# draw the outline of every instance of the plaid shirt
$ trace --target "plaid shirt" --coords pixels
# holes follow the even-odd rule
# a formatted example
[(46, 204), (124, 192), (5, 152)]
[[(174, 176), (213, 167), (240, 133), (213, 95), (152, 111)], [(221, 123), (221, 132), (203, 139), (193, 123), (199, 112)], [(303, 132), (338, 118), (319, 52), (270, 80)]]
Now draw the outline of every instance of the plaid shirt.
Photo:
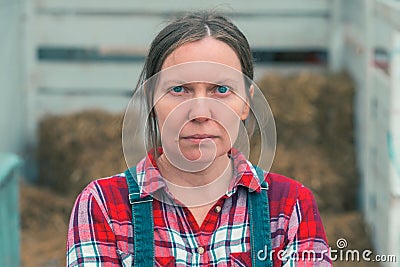
[[(210, 210), (201, 226), (197, 225), (196, 221), (188, 208), (164, 203), (154, 199), (153, 204), (155, 255), (155, 266), (251, 266), (249, 220), (247, 209), (247, 190), (254, 190), (261, 194), (260, 185), (255, 170), (242, 154), (232, 150), (232, 156), (234, 169), (234, 178), (226, 194), (220, 198)], [(93, 181), (84, 189), (77, 199), (70, 218), (67, 245), (67, 266), (118, 266), (131, 267), (133, 260), (133, 237), (131, 208), (128, 197), (128, 189), (124, 173), (114, 176)], [(266, 173), (266, 180), (269, 185), (268, 193), (270, 209), (273, 266), (331, 266), (326, 237), (316, 203), (310, 190), (299, 183), (281, 175)], [(138, 179), (144, 187), (141, 194), (143, 196), (166, 188), (152, 156), (150, 154), (137, 165)], [(265, 257), (263, 250), (259, 255)]]

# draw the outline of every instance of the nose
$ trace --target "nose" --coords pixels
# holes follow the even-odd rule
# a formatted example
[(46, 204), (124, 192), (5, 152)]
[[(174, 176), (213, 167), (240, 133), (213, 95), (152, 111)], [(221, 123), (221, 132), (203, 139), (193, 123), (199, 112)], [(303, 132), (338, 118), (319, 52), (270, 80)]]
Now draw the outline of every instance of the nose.
[(210, 99), (206, 97), (197, 97), (199, 98), (195, 98), (191, 101), (194, 101), (189, 105), (191, 106), (189, 112), (189, 120), (199, 122), (204, 122), (208, 120), (212, 117), (212, 114), (210, 104)]

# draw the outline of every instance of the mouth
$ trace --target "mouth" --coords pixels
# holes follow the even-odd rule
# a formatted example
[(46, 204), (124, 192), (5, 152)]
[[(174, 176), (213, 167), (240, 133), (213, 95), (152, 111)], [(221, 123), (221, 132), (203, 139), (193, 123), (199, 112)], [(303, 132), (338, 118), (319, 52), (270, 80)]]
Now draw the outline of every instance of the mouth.
[(181, 139), (189, 141), (195, 143), (199, 143), (203, 141), (212, 140), (218, 137), (214, 135), (202, 134), (194, 134), (196, 135), (191, 135), (182, 137)]

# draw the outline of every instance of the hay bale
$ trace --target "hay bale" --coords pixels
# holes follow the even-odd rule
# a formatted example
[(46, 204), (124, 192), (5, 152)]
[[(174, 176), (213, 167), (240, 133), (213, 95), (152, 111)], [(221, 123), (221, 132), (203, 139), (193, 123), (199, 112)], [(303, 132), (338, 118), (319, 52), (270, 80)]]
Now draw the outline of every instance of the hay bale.
[(308, 187), (312, 190), (320, 210), (334, 212), (339, 212), (350, 209), (355, 207), (354, 187), (348, 187), (349, 180), (341, 176), (338, 171), (330, 161), (329, 157), (316, 145), (308, 145), (301, 148), (291, 148), (281, 144), (277, 146), (276, 156), (271, 171), (276, 173), (280, 173), (296, 179)]
[[(318, 204), (321, 210), (334, 211), (353, 210), (356, 206), (356, 199), (358, 178), (355, 166), (355, 155), (353, 143), (352, 98), (354, 91), (354, 86), (346, 74), (324, 74), (305, 71), (296, 75), (284, 76), (269, 74), (262, 78), (258, 85), (268, 100), (276, 121), (278, 146), (271, 171), (280, 173), (297, 179), (313, 190)], [(253, 149), (258, 147), (259, 139), (256, 135), (251, 144)], [(251, 154), (251, 160), (255, 162), (256, 157)]]
[[(354, 209), (357, 179), (353, 146), (352, 113), (352, 105), (353, 85), (346, 75), (342, 74), (327, 75), (309, 72), (303, 72), (296, 75), (284, 76), (268, 74), (259, 83), (260, 88), (267, 97), (276, 120), (278, 143), (277, 151), (272, 170), (298, 179), (314, 191), (320, 208), (333, 211)], [(126, 168), (121, 145), (121, 131), (123, 114), (112, 114), (99, 110), (93, 110), (69, 115), (48, 117), (43, 119), (39, 127), (39, 148), (38, 153), (40, 177), (40, 182), (61, 192), (79, 192), (87, 183), (96, 178), (107, 176), (122, 171)], [(259, 140), (255, 139), (251, 142), (252, 152), (257, 150)], [(256, 158), (254, 152), (250, 159)]]
[(327, 77), (316, 73), (308, 72), (303, 72), (295, 75), (283, 76), (273, 74), (269, 74), (263, 77), (259, 83), (259, 87), (266, 97), (274, 115), (277, 129), (278, 141), (283, 142), (287, 145), (304, 145), (304, 143), (312, 143), (319, 139), (319, 132), (316, 126), (317, 117), (320, 111), (316, 105), (323, 89), (327, 83)]
[(60, 192), (67, 193), (76, 193), (80, 191), (93, 179), (110, 175), (123, 171), (126, 167), (122, 151), (121, 140), (121, 130), (123, 114), (111, 114), (104, 111), (96, 110), (92, 110), (70, 115), (58, 116), (50, 116), (43, 119), (40, 124), (39, 129), (39, 145), (38, 150), (39, 172), (39, 182), (48, 186)]

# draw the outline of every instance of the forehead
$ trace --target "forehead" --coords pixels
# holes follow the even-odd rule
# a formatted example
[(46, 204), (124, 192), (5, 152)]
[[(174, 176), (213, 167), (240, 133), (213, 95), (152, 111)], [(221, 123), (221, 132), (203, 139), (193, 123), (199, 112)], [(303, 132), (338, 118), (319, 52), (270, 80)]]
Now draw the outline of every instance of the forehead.
[(243, 89), (245, 79), (243, 74), (235, 68), (228, 66), (224, 64), (206, 61), (196, 61), (194, 62), (181, 63), (164, 69), (153, 78), (157, 88), (161, 90), (162, 92), (174, 86), (179, 85), (199, 84), (222, 85), (229, 86), (236, 91), (240, 91)]
[(211, 37), (208, 37), (201, 40), (188, 43), (180, 46), (171, 53), (164, 61), (161, 70), (180, 64), (198, 61), (206, 61), (218, 63), (225, 65), (235, 69), (241, 72), (241, 66), (240, 61), (237, 55), (233, 49), (227, 44)]

